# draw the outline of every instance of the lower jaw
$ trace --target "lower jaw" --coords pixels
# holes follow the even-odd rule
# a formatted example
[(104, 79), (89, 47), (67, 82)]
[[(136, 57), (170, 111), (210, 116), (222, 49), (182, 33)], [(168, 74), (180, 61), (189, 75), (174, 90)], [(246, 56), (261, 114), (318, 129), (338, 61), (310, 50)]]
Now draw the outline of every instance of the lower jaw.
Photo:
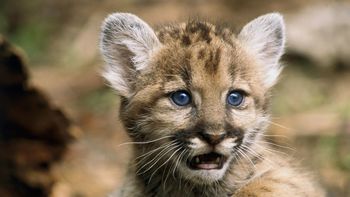
[(202, 170), (204, 169), (192, 169), (187, 166), (186, 167), (187, 170), (182, 171), (183, 175), (182, 177), (184, 177), (188, 180), (190, 181), (201, 185), (205, 184), (211, 184), (220, 180), (222, 180), (225, 175), (226, 171), (226, 167), (225, 164), (222, 168), (218, 169)]
[(224, 166), (224, 163), (219, 165), (217, 164), (199, 164), (195, 167), (187, 164), (187, 166), (190, 170), (195, 171), (209, 172), (222, 170)]
[(222, 169), (223, 166), (222, 165), (210, 164), (200, 164), (199, 163), (198, 168), (193, 168), (193, 170), (204, 170), (209, 171), (214, 170), (218, 170)]

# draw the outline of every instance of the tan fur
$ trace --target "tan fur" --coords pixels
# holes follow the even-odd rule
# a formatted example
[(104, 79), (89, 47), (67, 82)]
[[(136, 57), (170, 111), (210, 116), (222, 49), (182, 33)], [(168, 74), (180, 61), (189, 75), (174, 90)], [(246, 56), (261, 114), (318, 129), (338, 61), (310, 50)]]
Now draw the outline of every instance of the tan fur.
[[(122, 189), (116, 196), (195, 196), (280, 197), (300, 196), (319, 197), (323, 196), (322, 192), (316, 189), (310, 177), (291, 165), (293, 162), (272, 152), (263, 138), (264, 131), (268, 125), (268, 114), (269, 96), (274, 78), (269, 78), (270, 83), (265, 83), (266, 73), (274, 73), (270, 76), (277, 77), (280, 67), (276, 64), (282, 52), (271, 49), (270, 56), (276, 55), (276, 60), (269, 60), (270, 65), (263, 65), (263, 60), (254, 55), (254, 51), (248, 50), (253, 46), (245, 47), (247, 40), (243, 42), (228, 29), (215, 26), (209, 23), (194, 20), (187, 23), (162, 27), (151, 39), (156, 45), (148, 55), (141, 58), (147, 59), (147, 66), (128, 77), (132, 77), (132, 82), (125, 80), (120, 91), (118, 86), (113, 86), (122, 96), (120, 116), (132, 140), (136, 142), (134, 148), (134, 158), (131, 162), (125, 184)], [(186, 159), (205, 153), (216, 151), (228, 158), (223, 170), (213, 173), (203, 170), (202, 174), (186, 167)], [(107, 52), (111, 40), (107, 39), (110, 34), (117, 34), (121, 32), (110, 32), (114, 25), (123, 24), (122, 28), (131, 20), (130, 24), (135, 23), (134, 18), (129, 19), (127, 14), (120, 14), (112, 17), (126, 21), (110, 23), (108, 19), (102, 38), (102, 49), (107, 61), (116, 51)], [(192, 103), (188, 106), (176, 106), (169, 98), (172, 93), (179, 90), (186, 90), (191, 93)], [(245, 92), (244, 103), (237, 107), (228, 106), (226, 99), (231, 90), (240, 90)], [(213, 137), (228, 133), (223, 141), (213, 147), (200, 137), (201, 132), (207, 132)], [(119, 61), (124, 62), (132, 59), (132, 54), (137, 55), (137, 50), (144, 50), (143, 46), (117, 46), (122, 42), (115, 42), (117, 48), (129, 49), (131, 56)], [(187, 142), (193, 142), (190, 146), (176, 140), (179, 135)], [(273, 33), (283, 36), (283, 28)], [(275, 45), (283, 48), (284, 39)], [(128, 65), (108, 65), (122, 68), (133, 64)], [(276, 47), (274, 44), (268, 43), (265, 47)], [(140, 30), (149, 29), (141, 25)], [(238, 144), (240, 148), (230, 150)], [(270, 48), (266, 48), (263, 52), (269, 52)]]

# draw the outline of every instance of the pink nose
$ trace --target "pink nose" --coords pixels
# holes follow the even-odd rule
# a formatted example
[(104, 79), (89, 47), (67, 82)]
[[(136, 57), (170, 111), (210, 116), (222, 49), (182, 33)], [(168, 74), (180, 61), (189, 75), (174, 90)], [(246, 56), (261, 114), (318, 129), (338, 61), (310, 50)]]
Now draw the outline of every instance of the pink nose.
[(199, 134), (202, 139), (206, 141), (209, 145), (216, 145), (223, 141), (225, 139), (226, 135), (226, 133), (216, 134), (212, 134), (204, 132), (200, 132)]

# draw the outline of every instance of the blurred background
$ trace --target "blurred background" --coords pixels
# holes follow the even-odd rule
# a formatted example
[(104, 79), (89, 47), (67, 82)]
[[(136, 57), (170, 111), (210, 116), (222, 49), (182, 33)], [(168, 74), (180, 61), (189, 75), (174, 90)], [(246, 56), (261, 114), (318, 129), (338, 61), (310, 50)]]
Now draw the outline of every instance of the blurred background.
[(350, 197), (350, 1), (342, 0), (283, 0), (194, 0), (190, 1), (182, 0), (34, 0), (0, 0), (0, 72), (0, 196), (6, 197), (29, 196), (73, 197), (89, 197), (104, 196), (119, 187), (123, 179), (131, 148), (117, 145), (129, 141), (118, 119), (119, 99), (112, 90), (107, 87), (99, 74), (103, 64), (98, 49), (99, 28), (104, 17), (113, 12), (130, 12), (136, 14), (153, 26), (170, 22), (185, 21), (192, 16), (199, 16), (210, 21), (224, 22), (230, 25), (237, 31), (246, 23), (259, 15), (275, 11), (281, 12), (285, 16), (287, 28), (287, 50), (283, 60), (285, 68), (280, 81), (275, 90), (272, 108), (272, 124), (268, 132), (276, 137), (269, 139), (279, 144), (275, 149), (285, 152), (310, 171), (327, 191), (329, 197)]

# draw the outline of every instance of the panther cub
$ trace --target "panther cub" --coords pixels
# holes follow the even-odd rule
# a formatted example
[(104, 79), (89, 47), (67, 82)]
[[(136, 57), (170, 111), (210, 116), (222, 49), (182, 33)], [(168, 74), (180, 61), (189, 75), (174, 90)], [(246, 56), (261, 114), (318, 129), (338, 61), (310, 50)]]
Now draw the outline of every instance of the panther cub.
[(301, 172), (293, 166), (293, 162), (273, 152), (264, 139), (264, 132), (269, 122), (268, 109), (271, 89), (276, 82), (281, 71), (279, 60), (283, 53), (285, 42), (284, 20), (280, 14), (274, 13), (261, 16), (246, 24), (237, 36), (229, 28), (213, 25), (207, 22), (192, 20), (186, 23), (175, 24), (162, 27), (156, 32), (146, 23), (135, 15), (124, 13), (116, 13), (107, 17), (103, 23), (100, 44), (101, 52), (107, 64), (105, 68), (104, 76), (121, 97), (120, 116), (134, 147), (134, 155), (129, 167), (124, 186), (115, 196), (128, 197), (160, 197), (167, 196), (196, 197), (230, 196), (241, 197), (288, 197), (297, 196), (322, 197), (322, 191), (315, 187), (308, 175)]

